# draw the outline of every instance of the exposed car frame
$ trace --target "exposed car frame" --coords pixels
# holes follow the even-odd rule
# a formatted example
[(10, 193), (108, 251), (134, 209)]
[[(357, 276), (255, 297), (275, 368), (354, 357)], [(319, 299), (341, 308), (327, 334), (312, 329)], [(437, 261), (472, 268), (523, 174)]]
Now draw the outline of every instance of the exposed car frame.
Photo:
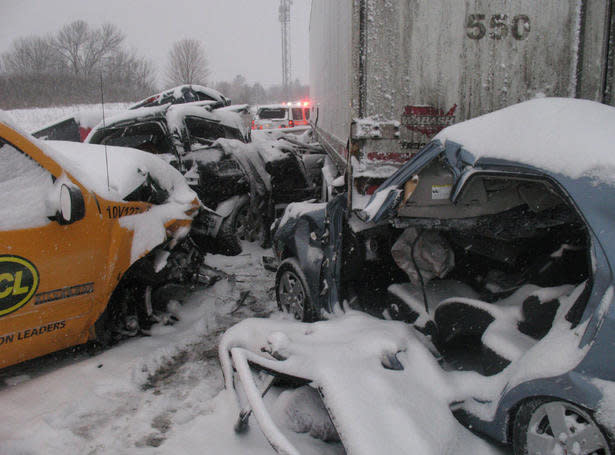
[[(564, 360), (551, 371), (534, 375), (512, 374), (495, 396), (478, 396), (455, 405), (455, 411), (468, 426), (501, 442), (520, 444), (515, 428), (530, 416), (535, 416), (544, 403), (551, 402), (574, 415), (595, 417), (604, 404), (602, 400), (615, 380), (615, 370), (610, 349), (615, 331), (615, 307), (612, 303), (615, 282), (612, 274), (615, 252), (611, 217), (604, 204), (615, 199), (615, 188), (607, 172), (615, 165), (606, 151), (592, 146), (592, 142), (609, 147), (612, 130), (604, 126), (615, 117), (613, 108), (586, 101), (557, 99), (532, 101), (445, 129), (442, 133), (381, 185), (363, 209), (352, 212), (347, 211), (348, 195), (339, 196), (327, 204), (290, 206), (274, 237), (274, 251), (281, 264), (276, 284), (276, 293), (287, 292), (286, 300), (278, 298), (279, 303), (301, 320), (310, 321), (338, 312), (344, 299), (352, 304), (353, 297), (348, 288), (348, 275), (352, 270), (377, 271), (381, 263), (369, 263), (369, 255), (377, 255), (379, 247), (391, 248), (386, 242), (392, 228), (399, 232), (413, 226), (423, 229), (493, 229), (480, 223), (488, 211), (499, 230), (508, 219), (499, 213), (521, 203), (503, 201), (505, 209), (480, 203), (478, 207), (487, 212), (473, 214), (470, 204), (465, 220), (460, 218), (455, 205), (468, 193), (470, 183), (492, 178), (538, 186), (527, 204), (537, 205), (512, 231), (515, 236), (531, 238), (533, 229), (550, 231), (550, 226), (572, 227), (577, 237), (580, 254), (574, 298), (567, 307), (558, 299), (558, 308), (568, 308), (565, 314), (558, 313), (570, 339), (575, 340), (570, 365)], [(557, 319), (533, 336), (536, 342), (511, 360), (489, 359), (495, 371), (483, 373), (487, 379), (504, 371), (509, 374), (533, 358), (524, 353), (559, 347), (541, 339)], [(464, 310), (474, 312), (469, 321), (480, 341), (493, 320), (488, 302), (480, 305), (460, 300), (459, 304)], [(528, 139), (523, 141), (525, 159), (533, 164), (508, 158), (499, 149), (514, 149), (515, 142), (504, 138), (512, 131), (523, 131), (545, 155), (537, 155)], [(576, 128), (587, 138), (586, 161), (565, 140), (558, 140)], [(419, 328), (441, 348), (446, 347), (442, 334), (425, 325)], [(553, 146), (555, 137), (564, 157), (575, 156), (576, 170), (557, 162), (559, 150)], [(421, 199), (413, 176), (431, 186), (431, 198)], [(462, 313), (457, 312), (459, 319), (448, 319), (447, 329), (465, 331)], [(387, 314), (414, 323), (423, 310), (419, 308), (412, 314)], [(595, 425), (610, 442), (614, 431), (602, 421)], [(436, 164), (449, 172), (444, 184), (440, 183)], [(528, 123), (533, 118), (549, 118), (548, 126)], [(303, 298), (300, 310), (293, 310), (293, 299), (298, 295)], [(480, 137), (493, 138), (492, 146), (481, 146)], [(296, 285), (282, 285), (289, 271)], [(416, 204), (402, 210), (406, 203), (414, 195)], [(566, 214), (561, 219), (555, 207), (564, 207)], [(377, 314), (388, 308), (375, 306), (370, 309)], [(488, 404), (494, 413), (478, 412)], [(414, 242), (410, 249), (415, 268)], [(421, 283), (424, 300), (426, 306), (425, 283)], [(522, 320), (513, 329), (521, 332)], [(550, 201), (536, 202), (543, 195)], [(433, 174), (421, 174), (433, 167)], [(421, 202), (432, 199), (423, 209)], [(498, 147), (499, 137), (506, 146)], [(441, 209), (433, 204), (442, 200)], [(465, 140), (479, 149), (467, 146)]]

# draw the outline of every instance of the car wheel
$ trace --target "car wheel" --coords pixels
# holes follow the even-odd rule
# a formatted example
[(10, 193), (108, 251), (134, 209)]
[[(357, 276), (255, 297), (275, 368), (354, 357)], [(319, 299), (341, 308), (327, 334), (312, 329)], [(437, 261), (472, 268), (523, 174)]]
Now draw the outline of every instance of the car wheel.
[(256, 242), (254, 241), (262, 242), (264, 235), (264, 226), (262, 217), (253, 214), (251, 209), (249, 200), (247, 200), (240, 205), (236, 211), (234, 219), (234, 229), (237, 236), (240, 240), (245, 240), (251, 242)]
[(278, 268), (276, 276), (276, 296), (279, 307), (281, 311), (291, 314), (296, 320), (308, 322), (312, 321), (313, 307), (304, 275), (295, 259), (287, 259), (282, 262)]
[(228, 218), (223, 221), (218, 234), (215, 245), (212, 249), (214, 254), (223, 254), (229, 256), (234, 256), (238, 255), (243, 251), (239, 240), (236, 234), (236, 228), (235, 230), (234, 220)]
[(612, 454), (607, 437), (604, 432), (587, 411), (566, 401), (542, 399), (533, 399), (522, 404), (516, 415), (513, 430), (513, 446), (515, 455), (538, 454), (553, 454), (558, 453), (565, 454), (592, 455), (608, 455)]

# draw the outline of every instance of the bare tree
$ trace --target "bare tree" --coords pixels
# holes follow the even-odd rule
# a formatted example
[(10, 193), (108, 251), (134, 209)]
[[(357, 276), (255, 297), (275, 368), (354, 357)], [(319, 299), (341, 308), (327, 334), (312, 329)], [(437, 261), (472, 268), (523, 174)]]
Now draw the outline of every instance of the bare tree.
[(58, 63), (57, 55), (47, 39), (41, 37), (31, 36), (30, 37), (20, 38), (14, 41), (9, 51), (3, 55), (3, 60), (5, 71), (20, 74), (38, 74), (52, 72), (58, 68)]
[(155, 91), (155, 72), (153, 64), (148, 60), (137, 55), (136, 50), (128, 51), (123, 49), (116, 52), (110, 57), (105, 60), (104, 71), (106, 81), (116, 81), (119, 85), (128, 83), (130, 87), (146, 94), (151, 93)]
[(125, 36), (113, 24), (106, 24), (97, 29), (92, 30), (86, 22), (79, 20), (64, 26), (52, 41), (52, 45), (56, 50), (66, 66), (75, 76), (89, 76), (94, 71), (100, 68), (103, 58), (107, 57), (119, 50)]
[(199, 41), (192, 39), (184, 39), (179, 41), (175, 42), (169, 54), (166, 72), (166, 77), (167, 81), (170, 85), (193, 84), (206, 84), (209, 73), (209, 68), (207, 59), (202, 45)]

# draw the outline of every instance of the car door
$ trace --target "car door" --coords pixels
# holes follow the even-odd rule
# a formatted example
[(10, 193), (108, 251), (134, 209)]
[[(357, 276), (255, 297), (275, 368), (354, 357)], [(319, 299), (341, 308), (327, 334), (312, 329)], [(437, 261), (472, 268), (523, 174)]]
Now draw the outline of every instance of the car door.
[[(19, 139), (14, 132), (0, 125), (0, 186), (4, 201), (0, 208), (0, 367), (72, 345), (83, 336), (89, 321), (87, 317), (93, 305), (97, 280), (102, 271), (99, 267), (104, 249), (97, 241), (104, 237), (99, 224), (87, 224), (86, 219), (63, 225), (49, 218), (58, 207), (60, 185), (54, 183), (59, 176), (53, 174), (23, 150), (34, 145)], [(19, 149), (14, 143), (19, 142)]]

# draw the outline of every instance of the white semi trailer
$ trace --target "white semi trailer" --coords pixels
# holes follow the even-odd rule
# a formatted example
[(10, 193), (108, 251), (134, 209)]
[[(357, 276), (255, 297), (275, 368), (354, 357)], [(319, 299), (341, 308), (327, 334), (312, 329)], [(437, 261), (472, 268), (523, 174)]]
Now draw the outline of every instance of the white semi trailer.
[(329, 167), (324, 173), (327, 181), (340, 174), (351, 175), (355, 194), (368, 193), (444, 126), (471, 118), (534, 97), (551, 96), (584, 98), (615, 105), (613, 60), (615, 56), (615, 0), (312, 0), (310, 24), (310, 88), (313, 107), (312, 121), (317, 139), (325, 148), (330, 158)]

